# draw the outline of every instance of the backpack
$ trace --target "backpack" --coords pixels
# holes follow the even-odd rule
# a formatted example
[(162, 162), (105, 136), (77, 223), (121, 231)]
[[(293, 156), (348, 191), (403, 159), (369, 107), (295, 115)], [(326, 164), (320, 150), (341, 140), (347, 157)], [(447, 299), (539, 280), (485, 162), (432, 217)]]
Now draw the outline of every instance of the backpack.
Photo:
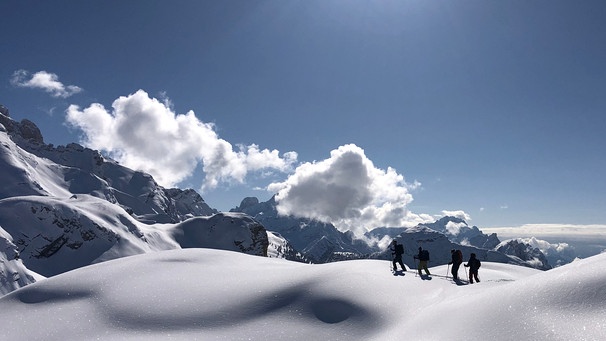
[(462, 263), (463, 261), (463, 256), (461, 250), (456, 250), (455, 252), (457, 260), (458, 263)]
[(428, 261), (429, 259), (429, 254), (428, 250), (422, 250), (420, 254), (420, 255), (419, 259), (423, 261)]
[(404, 249), (402, 244), (397, 244), (395, 250), (395, 254), (398, 255), (402, 255), (404, 253)]

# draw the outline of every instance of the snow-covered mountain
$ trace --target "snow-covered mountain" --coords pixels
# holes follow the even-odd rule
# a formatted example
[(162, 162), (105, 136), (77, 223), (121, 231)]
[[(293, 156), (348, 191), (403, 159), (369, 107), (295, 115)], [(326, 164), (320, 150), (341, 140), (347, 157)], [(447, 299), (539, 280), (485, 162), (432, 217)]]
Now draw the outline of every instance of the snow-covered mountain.
[[(248, 196), (232, 211), (247, 213), (263, 224), (269, 230), (277, 232), (291, 243), (293, 247), (313, 263), (322, 263), (341, 260), (370, 258), (387, 259), (392, 256), (385, 246), (393, 239), (398, 239), (405, 247), (405, 262), (410, 266), (415, 266), (412, 256), (417, 254), (419, 245), (432, 253), (432, 261), (434, 265), (445, 264), (450, 260), (450, 249), (461, 249), (466, 257), (471, 253), (475, 253), (481, 260), (521, 265), (546, 270), (551, 268), (546, 259), (534, 248), (518, 249), (518, 254), (507, 248), (499, 250), (494, 248), (500, 244), (497, 234), (485, 235), (477, 226), (469, 227), (464, 220), (454, 217), (444, 217), (431, 224), (422, 224), (415, 227), (381, 227), (368, 232), (363, 239), (357, 238), (351, 233), (340, 232), (331, 224), (301, 218), (278, 216), (275, 199), (272, 198), (266, 202), (259, 202), (258, 198)], [(520, 252), (528, 252), (522, 256)]]
[[(475, 253), (478, 259), (482, 261), (494, 262), (512, 264), (546, 270), (551, 267), (546, 268), (535, 262), (530, 262), (525, 259), (511, 256), (503, 252), (496, 250), (479, 248), (474, 246), (457, 244), (449, 240), (448, 236), (440, 232), (434, 230), (424, 225), (419, 225), (410, 228), (406, 228), (398, 236), (394, 238), (399, 243), (404, 245), (405, 252), (403, 256), (403, 262), (412, 268), (416, 268), (414, 256), (418, 254), (418, 248), (421, 247), (430, 252), (430, 260), (429, 264), (434, 266), (446, 264), (451, 261), (451, 249), (460, 249), (464, 257), (464, 261), (467, 261), (471, 253)], [(376, 258), (387, 259), (391, 259), (391, 252), (388, 250), (382, 252), (381, 256)]]
[(292, 244), (292, 246), (310, 261), (316, 263), (322, 263), (339, 260), (364, 258), (375, 251), (370, 245), (354, 237), (353, 233), (344, 233), (339, 231), (331, 224), (307, 219), (288, 216), (280, 216), (277, 212), (275, 199), (272, 197), (268, 202), (259, 202), (258, 198), (249, 197), (242, 200), (241, 204), (230, 211), (247, 213), (265, 226), (267, 230), (277, 232)]
[(278, 233), (271, 231), (267, 231), (269, 243), (267, 255), (271, 258), (278, 258), (301, 262), (310, 263), (300, 252), (296, 251), (289, 241)]
[(531, 240), (521, 240), (501, 242), (495, 233), (488, 235), (481, 232), (477, 226), (469, 227), (466, 221), (460, 218), (448, 216), (440, 219), (433, 223), (424, 225), (431, 229), (445, 234), (451, 242), (465, 246), (473, 246), (482, 249), (492, 250), (509, 256), (510, 262), (543, 270), (551, 269), (554, 264), (560, 265), (571, 262), (575, 257), (566, 260), (564, 254), (552, 252), (551, 263), (541, 249), (536, 246), (536, 244), (543, 242), (533, 238), (535, 245), (530, 245)]
[(488, 235), (485, 234), (476, 226), (469, 227), (466, 221), (460, 218), (451, 216), (445, 216), (433, 223), (423, 224), (433, 230), (445, 234), (452, 242), (463, 245), (469, 245), (484, 249), (492, 249), (499, 245), (500, 241), (495, 233)]
[(388, 260), (357, 260), (324, 264), (306, 264), (219, 250), (190, 249), (165, 251), (123, 258), (82, 268), (34, 283), (0, 298), (0, 340), (346, 340), (390, 341), (395, 340), (606, 340), (606, 290), (606, 254), (594, 256), (546, 272), (507, 264), (484, 262), (479, 271), (481, 282), (477, 284), (456, 283), (446, 277), (447, 265), (431, 267), (432, 280), (422, 279), (410, 271), (399, 277), (391, 274)]
[(178, 222), (192, 216), (207, 216), (218, 212), (206, 204), (197, 192), (192, 190), (166, 189), (158, 185), (149, 174), (129, 169), (112, 160), (104, 158), (99, 152), (74, 144), (56, 147), (44, 144), (39, 129), (30, 121), (24, 120), (18, 123), (0, 113), (0, 124), (7, 128), (3, 129), (6, 134), (0, 134), (0, 142), (3, 146), (0, 156), (0, 172), (7, 185), (0, 189), (0, 199), (14, 196), (35, 195), (62, 197), (78, 194), (89, 194), (119, 205), (140, 220), (159, 222)]
[(143, 224), (131, 216), (121, 207), (93, 196), (80, 194), (63, 200), (55, 197), (37, 196), (16, 197), (0, 200), (0, 223), (11, 236), (18, 247), (23, 262), (30, 269), (45, 276), (51, 276), (94, 263), (142, 253), (180, 248), (199, 247), (219, 248), (244, 252), (257, 255), (266, 255), (268, 244), (267, 236), (264, 227), (246, 215), (234, 213), (222, 213), (207, 217), (195, 217), (176, 224)]
[[(517, 238), (518, 243), (526, 244), (530, 247), (538, 249), (543, 253), (549, 264), (555, 267), (564, 265), (573, 262), (577, 257), (575, 248), (567, 243), (552, 243), (533, 237), (528, 238)], [(500, 245), (509, 243), (512, 240), (507, 240), (495, 248), (500, 248)]]
[(541, 250), (531, 245), (520, 240), (512, 239), (501, 243), (496, 247), (496, 250), (515, 257), (520, 259), (525, 262), (529, 263), (535, 267), (540, 269), (549, 266), (547, 269), (550, 269), (549, 263), (546, 257)]
[(45, 144), (38, 128), (30, 121), (14, 122), (4, 109), (0, 116), (0, 179), (4, 180), (0, 192), (0, 224), (2, 231), (0, 239), (2, 264), (0, 278), (3, 293), (30, 283), (43, 276), (52, 276), (88, 265), (116, 258), (163, 250), (193, 247), (206, 247), (237, 251), (266, 257), (269, 243), (265, 228), (248, 215), (235, 213), (220, 213), (208, 206), (194, 190), (167, 189), (158, 185), (150, 175), (129, 169), (103, 157), (100, 153), (74, 144), (56, 147)]
[(183, 248), (208, 248), (235, 251), (258, 256), (267, 256), (269, 243), (266, 229), (258, 222), (249, 216), (241, 213), (225, 213), (216, 214), (208, 217), (195, 217), (173, 225), (160, 225), (161, 228), (168, 231), (173, 239)]

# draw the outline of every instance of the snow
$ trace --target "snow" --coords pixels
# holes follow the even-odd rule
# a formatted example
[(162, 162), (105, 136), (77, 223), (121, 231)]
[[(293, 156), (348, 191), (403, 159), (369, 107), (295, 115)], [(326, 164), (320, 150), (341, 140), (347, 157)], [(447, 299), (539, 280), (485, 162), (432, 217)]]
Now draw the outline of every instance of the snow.
[(3, 185), (0, 189), (0, 198), (10, 197), (17, 195), (44, 195), (67, 196), (71, 195), (66, 189), (59, 184), (64, 183), (62, 177), (67, 168), (56, 164), (46, 159), (38, 157), (25, 151), (16, 145), (9, 137), (6, 133), (0, 133), (0, 164), (3, 166), (0, 172), (2, 176)]
[[(426, 281), (409, 271), (403, 276), (393, 276), (389, 270), (390, 262), (378, 260), (357, 260), (315, 265), (212, 249), (183, 249), (157, 252), (117, 259), (81, 268), (36, 282), (0, 298), (0, 340), (251, 340), (399, 340), (404, 339), (437, 340), (489, 339), (500, 340), (606, 340), (606, 254), (599, 255), (544, 272), (508, 264), (483, 262), (479, 272), (482, 283), (459, 286), (446, 277), (447, 266), (429, 267), (434, 277)], [(465, 270), (461, 266), (460, 276), (465, 279)]]
[(0, 225), (0, 296), (44, 278), (44, 277), (26, 268), (21, 260), (16, 246), (13, 242), (12, 238)]
[[(154, 226), (146, 226), (127, 215), (125, 211), (118, 206), (89, 195), (80, 194), (72, 199), (63, 199), (51, 197), (35, 196), (14, 197), (0, 200), (0, 225), (15, 239), (15, 243), (20, 244), (20, 255), (27, 268), (45, 276), (50, 276), (89, 264), (119, 257), (153, 251), (178, 248), (178, 244), (169, 238), (163, 230)], [(72, 246), (59, 247), (51, 256), (44, 255), (44, 250), (48, 250), (55, 240)]]

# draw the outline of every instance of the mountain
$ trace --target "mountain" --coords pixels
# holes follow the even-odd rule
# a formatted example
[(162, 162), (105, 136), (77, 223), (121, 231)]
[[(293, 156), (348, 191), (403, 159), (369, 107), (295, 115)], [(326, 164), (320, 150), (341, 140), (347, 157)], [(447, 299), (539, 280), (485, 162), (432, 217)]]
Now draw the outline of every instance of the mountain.
[[(572, 261), (574, 257), (565, 259), (565, 254), (561, 254), (551, 253), (551, 262), (537, 245), (542, 242), (536, 239), (521, 240), (521, 239), (501, 242), (495, 232), (489, 235), (483, 234), (477, 226), (470, 227), (463, 219), (450, 216), (446, 216), (433, 223), (424, 224), (433, 230), (443, 233), (447, 236), (450, 241), (461, 245), (474, 246), (480, 249), (486, 249), (496, 251), (516, 260), (510, 262), (543, 270), (551, 269), (553, 264), (561, 265)], [(535, 245), (530, 244), (535, 242)]]
[(183, 248), (208, 248), (235, 251), (258, 256), (267, 256), (269, 243), (267, 233), (265, 227), (251, 217), (247, 215), (239, 213), (220, 213), (207, 217), (194, 217), (168, 227), (161, 225), (164, 229), (169, 231), (174, 240)]
[[(10, 128), (5, 129), (6, 134), (0, 134), (0, 142), (4, 147), (0, 153), (2, 165), (1, 172), (8, 180), (8, 185), (0, 190), (0, 199), (21, 195), (37, 195), (63, 197), (75, 194), (89, 194), (119, 205), (142, 221), (159, 222), (178, 222), (192, 216), (207, 216), (218, 212), (209, 207), (194, 190), (166, 189), (158, 185), (149, 174), (132, 170), (104, 157), (98, 152), (73, 143), (66, 146), (55, 147), (43, 143), (37, 127), (29, 121), (17, 123), (0, 114), (0, 123)], [(23, 136), (23, 131), (29, 132)]]
[[(388, 238), (397, 240), (405, 246), (405, 254), (411, 257), (418, 253), (418, 247), (429, 250), (433, 264), (445, 264), (451, 261), (450, 250), (458, 248), (462, 251), (466, 262), (471, 253), (475, 253), (480, 260), (513, 264), (549, 271), (552, 267), (540, 250), (522, 242), (517, 248), (500, 247), (504, 244), (499, 242), (496, 234), (488, 235), (483, 234), (477, 227), (468, 228), (466, 223), (457, 217), (443, 217), (433, 224), (422, 224), (409, 228), (382, 228), (373, 230), (367, 233), (368, 237), (376, 239)], [(462, 231), (461, 233), (454, 233), (450, 231), (444, 232), (446, 226), (451, 226), (450, 221), (455, 222)], [(381, 258), (385, 259), (392, 256), (389, 251), (384, 251)], [(482, 245), (482, 247), (471, 244), (469, 240), (474, 240), (477, 245)], [(496, 247), (489, 248), (496, 242)], [(415, 264), (413, 259), (411, 264)]]
[(19, 248), (20, 256), (27, 268), (47, 277), (52, 276), (87, 265), (112, 259), (144, 253), (171, 249), (197, 247), (221, 248), (263, 256), (267, 254), (268, 242), (264, 227), (248, 216), (234, 213), (215, 214), (209, 217), (195, 217), (176, 224), (145, 224), (138, 221), (119, 206), (90, 195), (79, 194), (66, 199), (41, 196), (14, 197), (0, 200), (0, 224), (12, 237)]
[(0, 276), (1, 289), (3, 293), (33, 282), (42, 276), (52, 276), (88, 265), (126, 256), (172, 249), (195, 247), (206, 247), (238, 251), (255, 255), (266, 256), (269, 243), (265, 228), (249, 216), (235, 213), (221, 213), (209, 207), (195, 190), (167, 189), (159, 186), (149, 174), (127, 168), (93, 150), (74, 144), (56, 147), (45, 144), (39, 130), (33, 122), (26, 120), (17, 123), (8, 116), (8, 110), (2, 109), (0, 116), (0, 176), (4, 185), (0, 188), (0, 226), (2, 227), (0, 257), (3, 261)]
[(24, 195), (37, 195), (61, 197), (77, 194), (89, 194), (119, 205), (142, 221), (157, 222), (178, 222), (192, 216), (208, 216), (218, 212), (210, 208), (194, 190), (166, 189), (158, 185), (149, 174), (127, 168), (110, 159), (105, 158), (98, 152), (73, 143), (66, 146), (45, 145), (39, 130), (33, 122), (26, 120), (16, 122), (0, 113), (0, 123), (5, 129), (0, 128), (0, 142), (3, 146), (0, 152), (0, 172), (4, 179), (8, 179), (7, 185), (0, 190), (0, 199), (10, 197)]
[(413, 256), (417, 254), (419, 246), (429, 250), (432, 255), (432, 265), (445, 264), (450, 262), (450, 249), (461, 249), (466, 257), (475, 252), (480, 260), (514, 264), (546, 270), (551, 268), (545, 258), (540, 256), (533, 248), (527, 248), (528, 255), (510, 254), (511, 250), (504, 248), (500, 250), (494, 249), (500, 242), (496, 234), (486, 235), (475, 226), (469, 227), (465, 221), (456, 217), (444, 217), (433, 223), (419, 225), (415, 227), (380, 227), (367, 232), (363, 238), (357, 238), (351, 233), (345, 233), (337, 230), (332, 224), (315, 221), (309, 219), (278, 215), (274, 197), (266, 202), (260, 202), (256, 197), (249, 197), (242, 200), (241, 204), (230, 211), (245, 213), (253, 217), (271, 231), (275, 231), (289, 241), (296, 250), (313, 263), (322, 263), (345, 260), (370, 258), (379, 259), (391, 259), (391, 253), (386, 247), (392, 239), (398, 239), (405, 247), (404, 262), (411, 268), (415, 263)]
[(324, 264), (305, 264), (220, 250), (190, 249), (158, 252), (123, 258), (81, 268), (34, 283), (0, 298), (0, 340), (287, 340), (504, 340), (606, 340), (604, 321), (606, 313), (606, 254), (594, 256), (544, 272), (529, 268), (499, 263), (483, 262), (479, 272), (481, 283), (468, 285), (464, 281), (458, 285), (446, 276), (447, 265), (430, 267), (433, 279), (425, 280), (411, 272), (394, 277), (389, 270), (389, 262), (378, 260), (357, 260)]
[(295, 250), (288, 240), (276, 232), (271, 231), (267, 231), (269, 244), (267, 253), (269, 258), (279, 258), (294, 261), (306, 263), (310, 263), (310, 261), (303, 255), (299, 252)]
[[(403, 258), (404, 263), (411, 267), (416, 268), (416, 261), (413, 257), (418, 254), (418, 248), (421, 247), (430, 252), (430, 265), (444, 265), (451, 261), (451, 249), (460, 249), (464, 256), (464, 260), (466, 263), (471, 253), (475, 253), (478, 259), (482, 261), (494, 262), (512, 264), (544, 270), (550, 269), (533, 262), (529, 262), (525, 259), (514, 257), (498, 250), (484, 249), (469, 245), (463, 245), (454, 243), (443, 233), (434, 230), (424, 225), (418, 225), (414, 227), (407, 228), (395, 238), (399, 243), (404, 245), (405, 252)], [(391, 259), (391, 251), (385, 250), (380, 258), (383, 259)]]
[(258, 198), (249, 197), (242, 200), (241, 205), (229, 211), (247, 213), (265, 226), (267, 230), (276, 232), (287, 240), (299, 252), (308, 260), (315, 263), (322, 263), (340, 260), (364, 258), (375, 250), (367, 244), (357, 238), (351, 233), (344, 233), (338, 230), (331, 224), (303, 218), (297, 218), (289, 216), (280, 216), (277, 212), (275, 198), (273, 197), (266, 202), (259, 202)]
[(495, 233), (488, 235), (481, 232), (477, 226), (469, 227), (466, 221), (460, 218), (451, 216), (445, 216), (433, 223), (423, 224), (431, 229), (442, 233), (446, 235), (448, 239), (457, 244), (474, 246), (478, 248), (487, 249), (492, 249), (499, 245), (500, 241)]
[(522, 260), (522, 261), (535, 265), (532, 267), (541, 268), (551, 268), (548, 261), (546, 257), (541, 250), (529, 244), (517, 239), (513, 239), (500, 243), (496, 248), (497, 251), (513, 256)]
[[(529, 247), (539, 249), (543, 253), (549, 264), (555, 267), (564, 265), (573, 262), (578, 257), (574, 247), (566, 243), (557, 243), (553, 244), (549, 242), (533, 237), (530, 238), (517, 238), (518, 243), (526, 244)], [(501, 243), (507, 244), (511, 240), (507, 240)], [(495, 247), (499, 249), (499, 246)]]

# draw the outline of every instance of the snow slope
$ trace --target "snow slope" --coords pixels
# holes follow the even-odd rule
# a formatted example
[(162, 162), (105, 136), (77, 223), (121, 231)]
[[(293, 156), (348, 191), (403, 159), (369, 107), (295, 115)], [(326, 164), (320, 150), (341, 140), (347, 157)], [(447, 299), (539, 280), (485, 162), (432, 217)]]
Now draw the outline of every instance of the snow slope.
[(40, 196), (14, 197), (0, 200), (0, 224), (9, 233), (20, 250), (20, 256), (27, 268), (47, 277), (97, 262), (120, 257), (161, 250), (179, 248), (178, 244), (159, 229), (138, 222), (126, 213), (121, 207), (95, 197), (81, 194), (68, 199)]
[(410, 271), (401, 276), (393, 276), (389, 270), (389, 261), (359, 260), (314, 265), (212, 249), (189, 249), (165, 251), (118, 259), (81, 268), (34, 283), (0, 298), (0, 340), (245, 340), (465, 340), (606, 340), (606, 253), (579, 261), (545, 272), (507, 264), (484, 262), (480, 270), (481, 284), (457, 285), (443, 276), (447, 273), (447, 266), (429, 268), (435, 275), (432, 280), (423, 280)]
[[(197, 247), (217, 248), (265, 256), (268, 244), (266, 230), (250, 217), (240, 213), (222, 213), (207, 217), (195, 217), (176, 224), (159, 224), (147, 225), (136, 220), (120, 207), (93, 196), (81, 194), (68, 199), (40, 196), (14, 197), (0, 200), (0, 225), (6, 236), (6, 243), (14, 244), (16, 253), (27, 268), (47, 277), (95, 263), (127, 256), (164, 250)], [(7, 278), (0, 273), (0, 285)], [(9, 290), (0, 289), (3, 293)], [(12, 287), (1, 285), (8, 289)]]
[(74, 144), (56, 147), (49, 145), (23, 141), (19, 135), (11, 137), (0, 129), (0, 178), (4, 180), (0, 192), (0, 199), (21, 196), (35, 195), (68, 198), (75, 194), (89, 194), (121, 206), (142, 221), (151, 223), (155, 222), (174, 223), (184, 220), (192, 216), (209, 216), (218, 212), (207, 205), (199, 194), (192, 190), (168, 189), (159, 186), (150, 175), (123, 167), (113, 160), (105, 159), (99, 152)]
[(26, 268), (20, 258), (17, 246), (13, 242), (12, 238), (0, 225), (0, 296), (44, 278), (44, 277)]

